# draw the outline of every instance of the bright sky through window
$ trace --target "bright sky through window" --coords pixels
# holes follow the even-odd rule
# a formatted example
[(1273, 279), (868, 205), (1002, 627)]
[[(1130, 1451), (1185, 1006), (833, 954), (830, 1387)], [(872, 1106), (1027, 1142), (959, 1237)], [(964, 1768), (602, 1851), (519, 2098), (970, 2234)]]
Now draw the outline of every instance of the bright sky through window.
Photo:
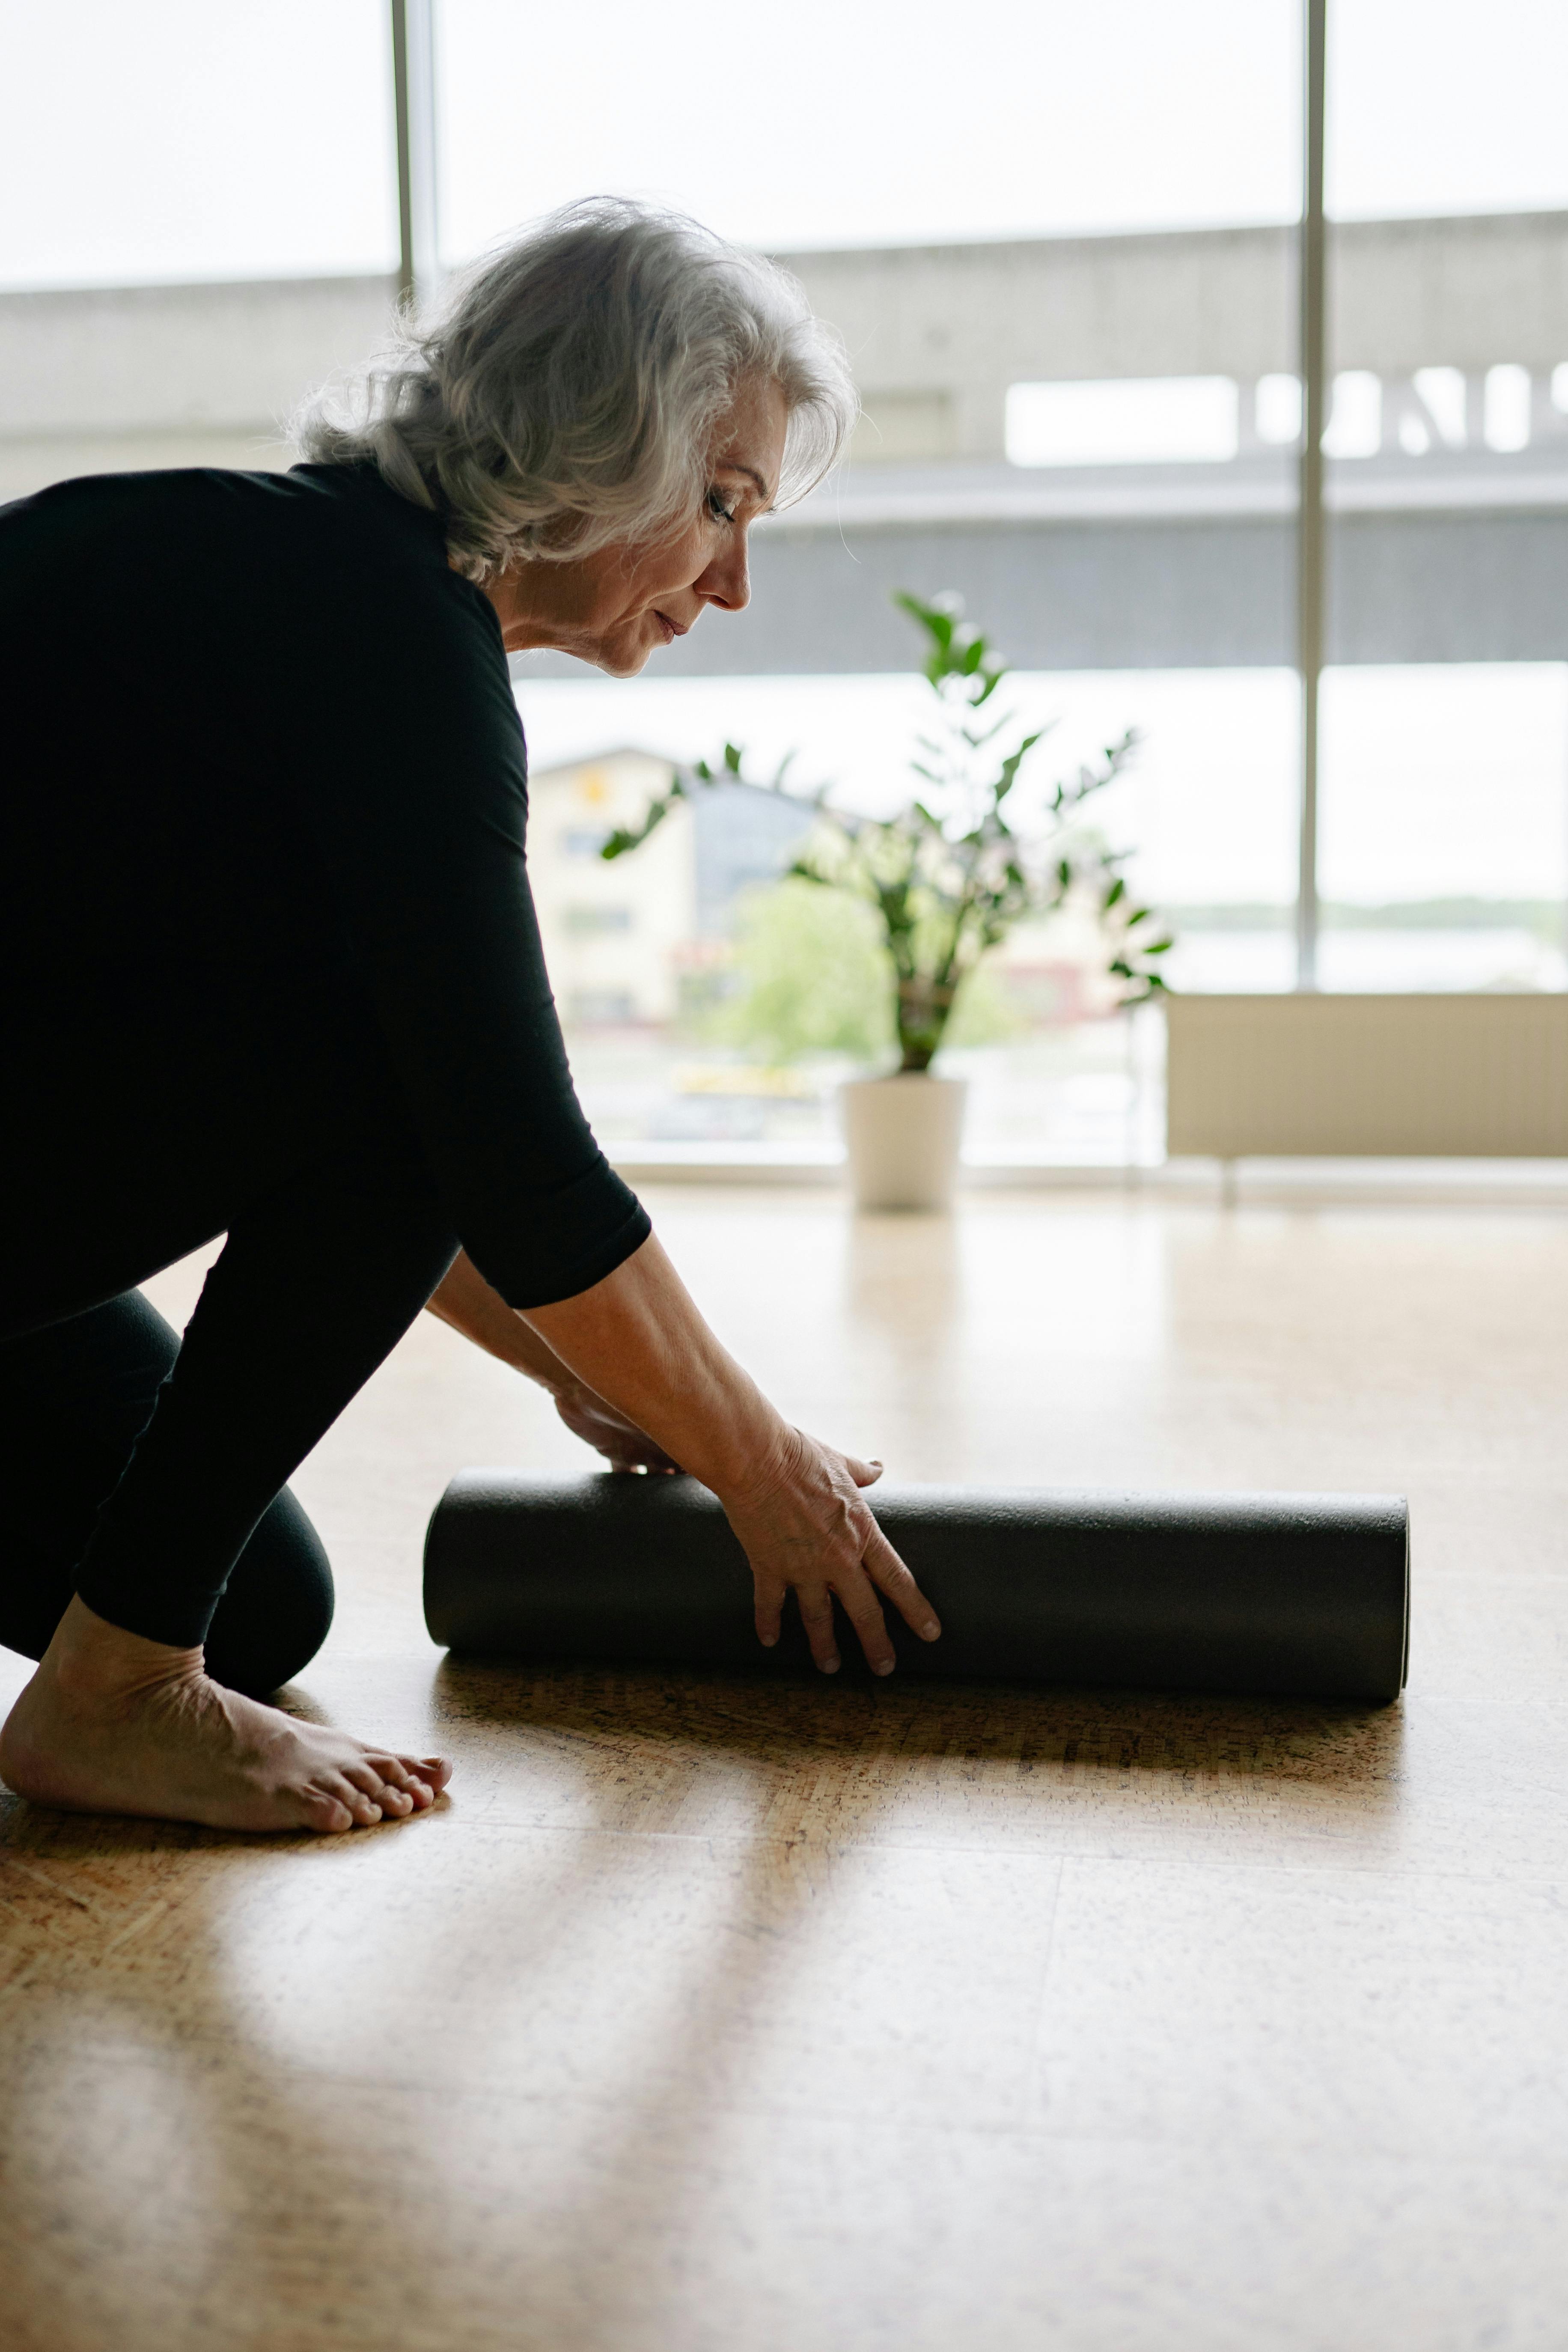
[(41, 286), (236, 279), (389, 270), (396, 267), (397, 223), (387, 0), (247, 0), (239, 6), (206, 0), (0, 0), (0, 286)]
[[(898, 11), (798, 0), (784, 19), (714, 0), (676, 0), (655, 15), (629, 0), (601, 0), (592, 17), (501, 0), (443, 0), (441, 27), (446, 245), (455, 259), (562, 198), (607, 188), (658, 195), (689, 207), (727, 233), (775, 247), (899, 242), (1289, 218), (1299, 192), (1297, 0), (996, 0), (961, 37), (938, 0), (910, 0)], [(0, 1), (0, 285), (88, 284), (381, 269), (391, 266), (395, 236), (385, 0), (48, 0)], [(1560, 94), (1568, 84), (1568, 8), (1546, 0), (1360, 0), (1332, 9), (1330, 204), (1347, 215), (1568, 205)]]

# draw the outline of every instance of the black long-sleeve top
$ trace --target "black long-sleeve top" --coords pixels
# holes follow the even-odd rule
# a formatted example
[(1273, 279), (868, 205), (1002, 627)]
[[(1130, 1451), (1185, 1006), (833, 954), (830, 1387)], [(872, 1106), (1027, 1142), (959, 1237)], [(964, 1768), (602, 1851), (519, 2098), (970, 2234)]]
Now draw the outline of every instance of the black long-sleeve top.
[(0, 947), (12, 1043), (34, 1070), (51, 1069), (38, 1148), (90, 1150), (95, 1100), (142, 1103), (166, 1155), (171, 1129), (207, 1163), (250, 1150), (261, 1115), (342, 1120), (371, 1077), (405, 1108), (455, 1229), (480, 1271), (514, 1307), (571, 1297), (615, 1270), (649, 1233), (646, 1213), (603, 1159), (576, 1100), (542, 959), (525, 866), (526, 754), (496, 616), (482, 593), (448, 568), (439, 519), (393, 493), (372, 469), (307, 466), (281, 477), (207, 470), (100, 477), (65, 483), (0, 509), (0, 851), (7, 910)]

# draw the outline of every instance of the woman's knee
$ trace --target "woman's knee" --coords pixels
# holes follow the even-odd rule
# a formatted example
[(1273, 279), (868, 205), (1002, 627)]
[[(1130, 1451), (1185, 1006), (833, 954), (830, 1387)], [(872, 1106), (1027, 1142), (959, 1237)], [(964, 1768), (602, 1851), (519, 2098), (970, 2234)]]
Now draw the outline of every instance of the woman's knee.
[(206, 1669), (217, 1682), (253, 1696), (268, 1694), (297, 1676), (321, 1648), (333, 1618), (334, 1591), (330, 1561), (312, 1523), (289, 1491), (285, 1488), (264, 1515), (239, 1556), (214, 1614), (205, 1643)]

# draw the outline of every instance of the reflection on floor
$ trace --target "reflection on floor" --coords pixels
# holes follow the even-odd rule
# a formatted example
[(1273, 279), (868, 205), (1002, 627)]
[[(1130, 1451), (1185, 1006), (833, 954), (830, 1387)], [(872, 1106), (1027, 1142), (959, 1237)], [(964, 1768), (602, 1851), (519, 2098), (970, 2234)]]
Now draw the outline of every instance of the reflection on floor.
[[(300, 1475), (344, 1587), (338, 1628), (299, 1701), (334, 1720), (457, 1755), (451, 1806), (419, 1822), (321, 1843), (242, 1840), (6, 1809), (0, 1818), (0, 2314), (5, 2352), (1373, 2352), (1561, 2345), (1568, 2192), (1568, 1722), (1563, 1448), (1568, 1231), (1541, 1211), (1214, 1210), (1108, 1197), (971, 1202), (953, 1222), (852, 1219), (830, 1196), (700, 1193), (655, 1200), (661, 1228), (717, 1322), (791, 1413), (906, 1475), (1058, 1483), (1406, 1488), (1417, 1534), (1412, 1693), (1394, 1711), (1079, 1694), (862, 1689), (453, 1665), (429, 1649), (417, 1612), (418, 1538), (445, 1475), (462, 1461), (577, 1462), (542, 1402), (426, 1318)], [(195, 1287), (184, 1268), (155, 1287), (177, 1314)]]

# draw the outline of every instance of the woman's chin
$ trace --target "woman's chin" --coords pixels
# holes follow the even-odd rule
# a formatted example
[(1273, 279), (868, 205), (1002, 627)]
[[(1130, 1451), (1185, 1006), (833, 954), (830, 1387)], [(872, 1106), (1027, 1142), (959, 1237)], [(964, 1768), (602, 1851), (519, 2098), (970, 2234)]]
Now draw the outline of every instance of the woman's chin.
[(645, 667), (658, 640), (647, 640), (629, 633), (603, 643), (589, 657), (601, 671), (614, 677), (629, 678), (638, 675)]

